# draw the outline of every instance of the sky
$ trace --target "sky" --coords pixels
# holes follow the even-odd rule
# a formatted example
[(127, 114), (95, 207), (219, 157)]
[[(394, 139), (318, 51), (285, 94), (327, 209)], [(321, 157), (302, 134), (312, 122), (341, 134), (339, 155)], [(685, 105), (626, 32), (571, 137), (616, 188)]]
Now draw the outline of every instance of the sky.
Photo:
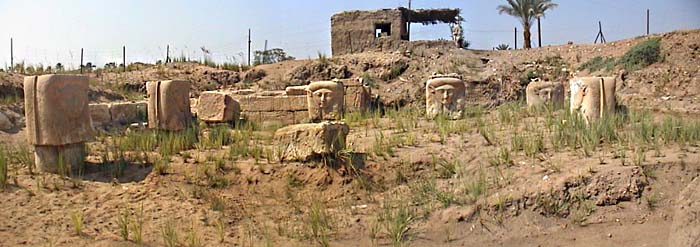
[[(154, 62), (165, 57), (166, 46), (170, 46), (170, 56), (186, 56), (200, 60), (203, 54), (200, 48), (204, 47), (211, 52), (211, 57), (218, 62), (246, 62), (248, 29), (252, 29), (252, 50), (262, 50), (267, 39), (267, 48), (284, 48), (290, 55), (300, 58), (316, 57), (319, 52), (330, 55), (330, 16), (345, 10), (366, 10), (407, 6), (408, 0), (198, 0), (110, 0), (0, 0), (0, 66), (7, 67), (10, 63), (10, 37), (14, 42), (14, 61), (48, 66), (60, 62), (68, 67), (77, 67), (80, 63), (80, 48), (84, 49), (85, 61), (101, 66), (108, 62), (122, 63), (122, 47), (126, 46), (127, 62)], [(542, 22), (542, 45), (565, 44), (568, 40), (577, 43), (592, 43), (598, 32), (598, 21), (602, 22), (604, 35), (608, 41), (630, 38), (646, 34), (646, 8), (651, 10), (651, 33), (659, 33), (682, 29), (700, 29), (700, 0), (553, 0), (560, 6), (548, 12)], [(501, 43), (513, 45), (513, 27), (523, 30), (517, 19), (504, 14), (500, 15), (496, 9), (499, 4), (505, 4), (506, 0), (412, 0), (412, 8), (461, 8), (464, 20), (465, 38), (470, 41), (472, 49), (491, 49)], [(411, 40), (450, 38), (449, 28), (446, 24), (427, 26), (411, 24)], [(518, 34), (518, 47), (522, 46), (522, 34)], [(538, 43), (534, 34), (533, 45)], [(536, 34), (536, 27), (531, 30)]]

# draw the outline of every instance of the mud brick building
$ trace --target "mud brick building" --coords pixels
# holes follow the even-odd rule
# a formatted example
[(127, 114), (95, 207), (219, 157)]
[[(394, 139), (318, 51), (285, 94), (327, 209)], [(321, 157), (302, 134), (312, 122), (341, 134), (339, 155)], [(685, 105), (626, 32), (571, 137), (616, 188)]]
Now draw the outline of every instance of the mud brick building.
[[(332, 54), (337, 55), (349, 54), (375, 50), (394, 50), (403, 46), (409, 45), (410, 30), (409, 23), (420, 23), (426, 25), (430, 25), (440, 23), (455, 23), (455, 21), (460, 15), (460, 9), (424, 9), (412, 10), (404, 8), (386, 9), (368, 11), (347, 11), (335, 14), (331, 18), (331, 32)], [(434, 42), (447, 43), (446, 41), (436, 41)]]

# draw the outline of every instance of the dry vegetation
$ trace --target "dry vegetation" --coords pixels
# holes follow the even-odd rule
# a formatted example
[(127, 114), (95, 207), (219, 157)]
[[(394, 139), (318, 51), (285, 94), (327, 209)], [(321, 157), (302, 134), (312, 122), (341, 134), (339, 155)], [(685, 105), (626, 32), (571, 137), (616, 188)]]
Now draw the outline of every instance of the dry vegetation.
[[(131, 128), (102, 133), (88, 144), (87, 168), (78, 176), (62, 176), (37, 172), (33, 165), (33, 155), (24, 141), (24, 131), (0, 135), (0, 196), (6, 209), (0, 212), (0, 245), (63, 246), (396, 246), (519, 246), (523, 244), (568, 246), (665, 245), (675, 196), (691, 179), (700, 175), (700, 122), (696, 115), (681, 113), (666, 114), (634, 107), (586, 126), (580, 118), (567, 112), (568, 106), (527, 109), (520, 100), (502, 101), (510, 88), (504, 88), (492, 104), (474, 104), (468, 107), (462, 120), (425, 119), (420, 95), (423, 84), (412, 85), (438, 70), (459, 71), (495, 81), (499, 78), (516, 83), (534, 76), (565, 78), (561, 68), (579, 67), (590, 72), (628, 67), (631, 79), (620, 93), (652, 95), (637, 82), (662, 75), (643, 76), (670, 65), (664, 62), (679, 54), (669, 53), (661, 38), (661, 60), (648, 61), (648, 47), (660, 44), (651, 38), (627, 52), (617, 52), (616, 46), (585, 59), (573, 59), (578, 51), (549, 54), (554, 49), (526, 51), (413, 51), (413, 56), (362, 54), (329, 59), (320, 53), (317, 61), (289, 62), (299, 66), (318, 66), (323, 74), (352, 59), (376, 64), (361, 73), (355, 67), (363, 63), (346, 63), (349, 71), (372, 80), (387, 104), (385, 110), (347, 113), (344, 120), (351, 126), (347, 149), (314, 162), (300, 163), (285, 161), (279, 153), (284, 148), (273, 139), (274, 130), (282, 126), (243, 122), (227, 125), (198, 124), (180, 133)], [(136, 99), (144, 96), (124, 83), (114, 85), (110, 82), (182, 76), (195, 77), (196, 91), (206, 89), (214, 69), (175, 63), (160, 71), (151, 67), (122, 74), (105, 73), (95, 78), (93, 91), (100, 92), (92, 101), (104, 101), (107, 94)], [(261, 79), (234, 87), (280, 87), (266, 82), (280, 78), (283, 83), (294, 84), (294, 79), (266, 65), (255, 68), (268, 71)], [(515, 71), (503, 69), (506, 61), (525, 59), (517, 54), (537, 51), (535, 66), (519, 63)], [(21, 109), (21, 96), (6, 96), (1, 109)], [(430, 59), (450, 61), (436, 67), (428, 65)], [(485, 65), (477, 56), (489, 56)], [(501, 74), (487, 75), (497, 67)], [(184, 68), (188, 74), (172, 68)]]

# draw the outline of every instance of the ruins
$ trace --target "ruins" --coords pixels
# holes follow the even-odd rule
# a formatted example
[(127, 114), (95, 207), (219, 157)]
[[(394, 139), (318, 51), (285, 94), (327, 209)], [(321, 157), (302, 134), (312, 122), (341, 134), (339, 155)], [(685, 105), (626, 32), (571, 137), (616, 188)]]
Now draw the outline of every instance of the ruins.
[(333, 81), (319, 81), (310, 83), (307, 88), (307, 97), (309, 117), (312, 121), (329, 120), (339, 120), (343, 117), (345, 102), (344, 104), (345, 89), (342, 82), (337, 80)]
[(200, 120), (209, 123), (219, 123), (230, 122), (238, 120), (240, 116), (240, 104), (228, 94), (224, 92), (206, 91), (208, 92), (202, 92), (198, 100), (197, 115)]
[(73, 75), (53, 75), (30, 76), (24, 77), (25, 109), (28, 142), (35, 147), (35, 164), (41, 171), (66, 175), (70, 172), (75, 173), (82, 169), (85, 156), (85, 142), (91, 140), (93, 135), (88, 104), (88, 92), (89, 88), (88, 77)]
[(527, 85), (526, 92), (526, 102), (529, 107), (534, 107), (541, 106), (547, 104), (551, 104), (556, 106), (560, 106), (564, 104), (565, 99), (565, 95), (564, 88), (563, 84), (559, 82), (543, 81), (538, 79), (531, 82)]
[(290, 125), (277, 130), (274, 135), (275, 139), (284, 147), (280, 155), (284, 160), (293, 161), (308, 161), (319, 158), (324, 155), (328, 155), (336, 153), (340, 150), (344, 149), (346, 144), (346, 138), (349, 132), (349, 126), (342, 122), (332, 122), (326, 121), (319, 123), (313, 123)]
[(95, 103), (89, 104), (90, 116), (93, 127), (123, 126), (135, 123), (141, 123), (147, 121), (147, 107), (148, 105), (146, 101), (140, 101), (136, 102), (126, 102), (104, 103)]
[(190, 88), (190, 82), (186, 81), (170, 80), (168, 81), (155, 81), (147, 82), (146, 86), (148, 97), (148, 127), (151, 128), (169, 130), (183, 130), (191, 123), (192, 117), (189, 94)]
[(570, 109), (571, 113), (575, 113), (580, 114), (585, 120), (587, 122), (598, 119), (607, 114), (614, 113), (616, 108), (616, 77), (576, 77), (570, 80), (570, 87), (571, 91), (570, 102), (571, 100)]
[(443, 114), (451, 119), (458, 119), (462, 117), (463, 111), (466, 105), (466, 87), (460, 75), (452, 74), (443, 75), (437, 74), (430, 77), (426, 84), (426, 114), (428, 118), (434, 118), (440, 114)]
[[(385, 9), (369, 11), (347, 11), (335, 14), (331, 18), (331, 41), (332, 55), (338, 55), (358, 53), (375, 50), (382, 50), (393, 51), (402, 46), (407, 45), (411, 45), (409, 40), (410, 36), (409, 23), (419, 23), (426, 25), (441, 23), (454, 24), (461, 22), (460, 9), (421, 9), (413, 10), (405, 8), (398, 8), (396, 9)], [(434, 44), (442, 44), (448, 46), (454, 45), (454, 43), (449, 41), (433, 41)], [(450, 30), (453, 35), (455, 30)]]

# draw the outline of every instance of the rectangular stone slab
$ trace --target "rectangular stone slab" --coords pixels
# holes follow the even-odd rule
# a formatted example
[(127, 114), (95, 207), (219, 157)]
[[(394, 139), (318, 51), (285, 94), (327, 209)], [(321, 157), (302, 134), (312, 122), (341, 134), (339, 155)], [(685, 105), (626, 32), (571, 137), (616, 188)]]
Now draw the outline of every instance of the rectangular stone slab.
[(132, 123), (141, 122), (142, 118), (147, 114), (147, 102), (121, 102), (119, 103), (112, 103), (110, 106), (110, 113), (113, 123), (123, 125), (131, 124)]
[(94, 104), (89, 104), (90, 114), (91, 119), (93, 126), (97, 126), (106, 125), (111, 123), (110, 104), (108, 103), (98, 103)]
[(306, 92), (307, 86), (303, 85), (304, 86), (289, 86), (285, 88), (285, 91), (286, 95), (306, 95)]
[(189, 97), (190, 85), (190, 81), (184, 81), (172, 80), (170, 81), (151, 81), (146, 84), (148, 96), (148, 127), (152, 128), (168, 130), (182, 130), (186, 128), (191, 124), (192, 116)]
[(308, 106), (307, 104), (306, 95), (295, 96), (248, 96), (236, 98), (240, 104), (241, 111), (252, 112), (286, 111), (296, 111), (307, 110)]
[(206, 92), (202, 92), (199, 98), (197, 109), (198, 118), (206, 122), (229, 122), (240, 119), (240, 104), (229, 95), (223, 92), (208, 91)]
[(345, 148), (347, 135), (349, 132), (349, 128), (347, 124), (340, 122), (324, 122), (320, 123), (299, 124), (287, 126), (277, 130), (274, 137), (278, 144), (283, 146), (281, 157), (285, 160), (300, 161), (308, 161), (320, 158), (324, 155), (332, 154)]
[(88, 101), (89, 81), (87, 77), (75, 75), (44, 75), (40, 76), (28, 76), (24, 78), (25, 112), (28, 140), (30, 144), (37, 145), (57, 146), (84, 142), (90, 140), (93, 134)]

